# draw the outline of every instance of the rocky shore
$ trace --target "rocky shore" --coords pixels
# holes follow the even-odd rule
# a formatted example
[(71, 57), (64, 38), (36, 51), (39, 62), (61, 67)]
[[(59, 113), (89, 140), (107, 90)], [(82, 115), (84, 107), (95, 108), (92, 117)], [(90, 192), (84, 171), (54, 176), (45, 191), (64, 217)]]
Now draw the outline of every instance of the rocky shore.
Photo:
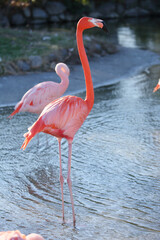
[[(63, 62), (69, 64), (79, 64), (80, 62), (77, 47), (73, 48), (59, 48), (55, 49), (50, 53), (49, 54), (44, 56), (38, 55), (31, 55), (28, 57), (23, 58), (16, 60), (17, 59), (10, 61), (0, 61), (0, 76), (5, 75), (11, 75), (24, 74), (30, 72), (37, 72), (35, 71), (44, 72), (53, 72), (53, 70), (55, 66), (58, 62)], [(92, 58), (93, 59), (99, 56), (105, 56), (108, 54), (112, 54), (116, 53), (119, 49), (116, 45), (109, 42), (103, 41), (98, 39), (93, 36), (85, 36), (84, 41), (85, 39), (85, 46), (88, 58)]]
[[(147, 68), (160, 63), (160, 59), (158, 54), (145, 50), (136, 49), (130, 48), (121, 48), (116, 54), (108, 55), (90, 60), (90, 65), (92, 77), (94, 88), (113, 84), (117, 83), (122, 80), (135, 76), (141, 72), (144, 71), (145, 74), (149, 74), (150, 70)], [(28, 89), (32, 87), (36, 84), (40, 82), (47, 81), (51, 81), (60, 82), (60, 78), (56, 75), (55, 70), (52, 69), (52, 72), (37, 72), (25, 74), (20, 75), (0, 76), (0, 87), (1, 91), (0, 98), (0, 106), (4, 106), (13, 105), (20, 100), (22, 96)], [(70, 71), (70, 81), (69, 86), (65, 94), (73, 94), (84, 91), (86, 90), (83, 72), (81, 65), (73, 64), (75, 65), (69, 65)], [(159, 70), (159, 64), (157, 68)], [(130, 61), (127, 60), (130, 59)]]
[[(82, 15), (86, 15), (104, 19), (119, 19), (137, 17), (160, 16), (160, 2), (156, 0), (135, 0), (95, 1), (91, 2), (89, 6), (83, 6), (83, 9), (73, 12), (73, 9), (70, 8), (61, 1), (53, 1), (49, 0), (44, 2), (41, 6), (29, 5), (9, 5), (7, 9), (2, 7), (0, 10), (0, 27), (21, 27), (29, 29), (32, 27), (51, 24), (60, 24), (66, 22), (77, 22)], [(73, 46), (74, 47), (59, 47), (44, 55), (37, 54), (33, 53), (26, 57), (16, 58), (11, 61), (6, 61), (0, 56), (0, 75), (13, 75), (22, 74), (39, 71), (48, 72), (52, 71), (57, 62), (64, 62), (68, 64), (79, 64), (79, 58), (77, 48)], [(108, 54), (116, 53), (119, 49), (116, 45), (91, 36), (86, 36), (85, 41), (85, 46), (88, 57), (93, 59), (98, 56), (104, 56)], [(44, 36), (43, 41), (50, 40), (48, 36)]]
[(82, 15), (86, 15), (104, 19), (108, 18), (111, 19), (120, 18), (137, 17), (156, 16), (160, 16), (160, 1), (154, 0), (128, 0), (122, 1), (124, 0), (106, 1), (90, 1), (88, 5), (73, 6), (69, 6), (69, 4), (65, 4), (61, 1), (54, 1), (48, 0), (50, 1), (43, 1), (44, 3), (40, 6), (36, 6), (31, 4), (15, 5), (10, 5), (0, 10), (0, 26), (23, 26), (30, 25), (49, 24), (53, 24), (66, 22), (77, 21)]

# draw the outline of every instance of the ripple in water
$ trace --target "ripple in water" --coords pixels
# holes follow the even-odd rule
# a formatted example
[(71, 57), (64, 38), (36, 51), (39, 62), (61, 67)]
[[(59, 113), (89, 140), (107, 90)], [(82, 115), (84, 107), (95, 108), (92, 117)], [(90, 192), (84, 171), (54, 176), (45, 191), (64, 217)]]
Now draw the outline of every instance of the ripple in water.
[[(7, 117), (12, 110), (8, 108), (1, 108), (0, 123), (0, 149), (1, 155), (0, 198), (1, 220), (1, 230), (18, 229), (25, 233), (38, 232), (47, 239), (135, 239), (159, 239), (160, 235), (159, 213), (160, 209), (160, 163), (159, 159), (160, 147), (160, 134), (158, 118), (159, 118), (160, 102), (159, 93), (153, 95), (152, 90), (155, 82), (151, 82), (145, 74), (141, 74), (135, 77), (125, 80), (114, 86), (99, 88), (95, 91), (95, 104), (86, 121), (75, 137), (73, 145), (72, 166), (72, 172), (73, 190), (77, 223), (77, 229), (72, 229), (72, 215), (68, 187), (65, 182), (64, 191), (66, 224), (62, 226), (61, 209), (61, 193), (59, 179), (59, 169), (58, 146), (57, 140), (49, 135), (47, 146), (45, 134), (39, 134), (39, 147), (35, 136), (24, 152), (20, 148), (23, 141), (23, 134), (37, 117), (30, 114), (19, 114), (10, 121)], [(63, 140), (62, 149), (63, 173), (66, 179), (67, 173), (67, 163), (68, 149), (67, 142)]]

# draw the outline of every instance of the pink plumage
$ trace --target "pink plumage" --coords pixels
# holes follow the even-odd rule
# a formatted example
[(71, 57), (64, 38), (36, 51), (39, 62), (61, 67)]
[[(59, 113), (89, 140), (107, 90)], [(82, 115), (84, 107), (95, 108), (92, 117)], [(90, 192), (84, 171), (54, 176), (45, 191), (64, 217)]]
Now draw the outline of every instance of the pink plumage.
[(14, 110), (9, 117), (13, 117), (16, 113), (21, 112), (29, 112), (33, 113), (40, 114), (46, 105), (52, 101), (62, 96), (68, 87), (69, 83), (69, 77), (70, 71), (66, 64), (62, 63), (60, 63), (56, 65), (55, 70), (57, 74), (61, 79), (61, 83), (57, 83), (50, 81), (43, 82), (36, 85), (32, 88), (27, 91), (22, 98), (16, 105)]
[(33, 233), (26, 236), (19, 231), (17, 229), (16, 231), (12, 231), (0, 232), (0, 240), (44, 240), (44, 238), (38, 234)]
[(29, 128), (29, 132), (25, 134), (26, 140), (22, 146), (23, 150), (25, 148), (28, 143), (37, 133), (42, 132), (50, 134), (58, 138), (65, 138), (72, 141), (75, 134), (81, 126), (86, 118), (89, 112), (89, 109), (86, 104), (85, 100), (75, 96), (67, 96), (60, 98), (57, 100), (53, 101), (46, 106), (40, 115), (37, 121)]
[(76, 96), (65, 96), (53, 101), (46, 106), (40, 115), (37, 121), (30, 127), (28, 132), (24, 134), (25, 140), (21, 148), (25, 149), (27, 145), (30, 141), (37, 133), (42, 132), (50, 134), (54, 136), (58, 139), (59, 147), (60, 173), (60, 178), (62, 198), (62, 206), (63, 222), (64, 220), (64, 209), (63, 188), (63, 184), (64, 180), (62, 175), (61, 154), (61, 139), (63, 138), (67, 139), (68, 143), (68, 172), (67, 181), (69, 189), (72, 207), (73, 223), (75, 227), (75, 220), (74, 205), (72, 193), (72, 184), (70, 176), (71, 170), (71, 165), (72, 143), (75, 134), (81, 126), (91, 110), (93, 106), (94, 102), (94, 91), (93, 86), (90, 69), (88, 61), (83, 43), (83, 36), (82, 34), (85, 29), (95, 27), (103, 28), (104, 24), (102, 20), (92, 18), (84, 17), (80, 19), (77, 25), (77, 34), (76, 32), (78, 50), (84, 73), (86, 86), (86, 96), (85, 100), (82, 99)]

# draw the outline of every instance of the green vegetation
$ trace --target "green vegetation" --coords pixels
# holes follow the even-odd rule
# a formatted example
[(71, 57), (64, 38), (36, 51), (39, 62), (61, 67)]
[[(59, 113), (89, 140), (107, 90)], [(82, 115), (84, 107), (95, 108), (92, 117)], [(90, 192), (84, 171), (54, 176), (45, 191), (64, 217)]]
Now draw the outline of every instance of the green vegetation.
[(4, 62), (12, 60), (18, 60), (16, 59), (26, 58), (31, 55), (39, 55), (44, 56), (50, 53), (54, 52), (55, 49), (62, 48), (71, 48), (75, 46), (75, 35), (69, 30), (65, 30), (57, 29), (56, 28), (54, 32), (36, 31), (28, 30), (16, 29), (0, 28), (0, 57), (2, 60)]
[[(10, 5), (14, 6), (27, 5), (36, 5), (41, 6), (47, 2), (47, 0), (7, 0), (9, 1), (4, 0), (0, 0), (0, 6)], [(91, 0), (62, 0), (63, 3), (67, 5), (73, 5), (73, 6), (77, 4), (77, 5), (81, 6), (79, 5), (85, 6), (90, 4)]]

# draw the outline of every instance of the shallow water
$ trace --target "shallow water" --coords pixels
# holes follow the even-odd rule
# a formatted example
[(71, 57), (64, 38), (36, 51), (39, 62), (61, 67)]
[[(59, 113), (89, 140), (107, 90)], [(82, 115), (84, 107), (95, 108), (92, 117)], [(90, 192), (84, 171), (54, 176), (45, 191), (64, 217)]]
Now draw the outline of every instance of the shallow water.
[[(59, 176), (58, 143), (52, 136), (48, 136), (48, 146), (46, 142), (46, 135), (41, 133), (39, 137), (39, 147), (36, 137), (32, 140), (25, 151), (20, 150), (23, 140), (23, 134), (37, 117), (26, 113), (19, 114), (10, 121), (7, 117), (13, 109), (12, 107), (0, 108), (0, 145), (1, 161), (0, 168), (1, 172), (0, 179), (0, 206), (1, 218), (0, 222), (1, 230), (17, 229), (26, 234), (33, 232), (39, 233), (47, 240), (59, 239), (63, 240), (74, 239), (160, 239), (160, 163), (159, 159), (160, 149), (160, 130), (159, 126), (160, 92), (153, 94), (152, 91), (160, 75), (160, 68), (158, 65), (133, 77), (123, 79), (117, 84), (95, 89), (95, 104), (90, 114), (84, 124), (76, 135), (73, 143), (72, 166), (72, 185), (77, 223), (75, 230), (72, 226), (72, 214), (68, 188), (66, 182), (64, 186), (65, 212), (66, 224), (62, 224), (61, 211), (61, 196)], [(62, 147), (63, 173), (67, 177), (67, 142), (63, 140)], [(85, 92), (78, 95), (84, 98)]]

